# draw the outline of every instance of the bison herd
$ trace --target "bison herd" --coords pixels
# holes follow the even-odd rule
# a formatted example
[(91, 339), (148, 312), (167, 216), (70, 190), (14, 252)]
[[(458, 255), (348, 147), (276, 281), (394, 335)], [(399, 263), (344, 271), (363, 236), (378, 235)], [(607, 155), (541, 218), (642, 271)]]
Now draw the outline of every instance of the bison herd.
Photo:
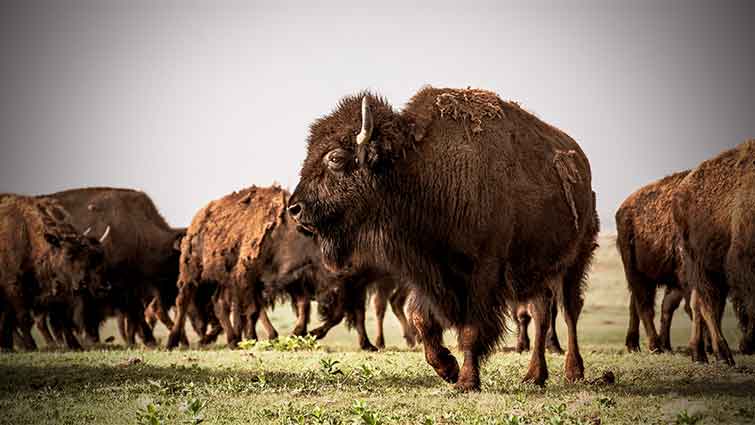
[[(100, 342), (99, 329), (105, 320), (114, 316), (126, 344), (157, 345), (152, 329), (159, 320), (170, 329), (167, 348), (188, 344), (187, 320), (203, 344), (213, 343), (222, 332), (232, 348), (244, 338), (257, 339), (258, 320), (269, 339), (279, 335), (266, 313), (276, 304), (290, 301), (297, 318), (292, 334), (322, 337), (343, 320), (356, 329), (362, 350), (384, 348), (383, 319), (389, 304), (401, 324), (407, 345), (422, 342), (426, 360), (442, 378), (463, 391), (480, 390), (480, 364), (499, 345), (511, 317), (518, 323), (518, 351), (533, 349), (525, 380), (542, 385), (549, 375), (544, 351), (563, 352), (553, 325), (560, 306), (567, 328), (565, 375), (570, 382), (585, 377), (576, 329), (584, 300), (585, 279), (596, 246), (599, 227), (589, 162), (577, 143), (566, 134), (492, 92), (475, 89), (439, 89), (428, 87), (417, 93), (402, 111), (397, 111), (382, 98), (366, 92), (344, 98), (333, 112), (312, 124), (299, 183), (292, 194), (279, 187), (249, 187), (210, 202), (195, 215), (188, 229), (170, 227), (147, 195), (135, 190), (104, 188), (77, 189), (42, 196), (0, 195), (0, 349), (36, 349), (31, 329), (35, 326), (48, 344), (80, 349), (82, 337), (91, 345)], [(630, 292), (627, 350), (640, 350), (639, 327), (642, 322), (651, 352), (672, 350), (669, 334), (673, 313), (683, 300), (693, 323), (690, 345), (693, 360), (706, 362), (709, 353), (733, 365), (732, 351), (722, 333), (721, 321), (727, 298), (732, 303), (743, 335), (738, 350), (749, 355), (755, 350), (755, 142), (750, 140), (697, 166), (645, 186), (628, 197), (616, 212), (617, 240)], [(365, 312), (371, 295), (379, 323), (374, 346), (365, 331)], [(455, 328), (461, 365), (444, 345), (443, 331)], [(660, 333), (654, 325), (656, 291), (664, 287)], [(310, 304), (315, 300), (323, 325), (309, 330)], [(531, 322), (535, 330), (531, 348), (526, 330)]]

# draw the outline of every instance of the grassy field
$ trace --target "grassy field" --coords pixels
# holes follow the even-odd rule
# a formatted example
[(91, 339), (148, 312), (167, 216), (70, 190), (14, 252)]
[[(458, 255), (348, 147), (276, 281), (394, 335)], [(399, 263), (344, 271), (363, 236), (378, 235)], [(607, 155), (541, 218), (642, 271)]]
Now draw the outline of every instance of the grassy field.
[[(279, 346), (272, 349), (259, 346), (230, 352), (220, 346), (207, 350), (166, 351), (128, 350), (112, 345), (81, 353), (59, 352), (0, 354), (0, 423), (15, 424), (135, 424), (139, 423), (276, 424), (487, 424), (708, 423), (755, 423), (755, 357), (736, 356), (737, 368), (717, 364), (699, 365), (691, 363), (684, 348), (689, 332), (689, 321), (682, 312), (676, 316), (672, 340), (679, 354), (627, 354), (623, 348), (628, 297), (620, 263), (611, 237), (603, 237), (587, 295), (587, 304), (579, 326), (586, 368), (586, 381), (567, 385), (562, 374), (564, 356), (548, 355), (551, 376), (545, 388), (520, 383), (529, 357), (503, 349), (484, 364), (481, 394), (459, 394), (437, 377), (419, 350), (406, 350), (394, 317), (387, 320), (387, 349), (379, 353), (358, 352), (355, 335), (342, 327), (336, 328), (315, 350), (291, 351)], [(282, 333), (290, 330), (293, 316), (288, 308), (279, 307), (271, 317)], [(732, 315), (727, 311), (725, 327), (730, 344), (736, 346), (739, 336)], [(602, 376), (609, 371), (615, 375), (615, 384), (607, 384)], [(165, 341), (166, 330), (161, 328), (156, 334)], [(105, 336), (114, 332), (112, 324), (105, 330)], [(506, 342), (512, 345), (513, 335)]]

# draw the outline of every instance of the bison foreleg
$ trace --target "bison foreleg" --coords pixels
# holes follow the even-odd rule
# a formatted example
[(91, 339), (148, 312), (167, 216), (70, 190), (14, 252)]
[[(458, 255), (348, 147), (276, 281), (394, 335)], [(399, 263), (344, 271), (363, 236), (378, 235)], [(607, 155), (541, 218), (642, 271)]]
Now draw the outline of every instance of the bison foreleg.
[(195, 301), (197, 286), (195, 282), (186, 282), (180, 288), (176, 300), (175, 322), (174, 322), (169, 335), (166, 348), (172, 349), (178, 346), (179, 342), (183, 336), (185, 339), (185, 321), (189, 306)]
[(404, 312), (404, 308), (408, 294), (408, 289), (401, 287), (394, 292), (390, 299), (391, 308), (394, 314), (397, 318), (402, 328), (404, 338), (407, 344), (410, 348), (414, 347), (417, 341), (416, 331), (413, 325), (410, 324)]
[(36, 327), (42, 336), (45, 342), (48, 347), (55, 347), (58, 345), (56, 341), (52, 335), (49, 329), (47, 321), (48, 317), (47, 313), (43, 313), (38, 315), (37, 316), (35, 322)]
[(672, 349), (670, 338), (670, 332), (673, 316), (676, 310), (684, 298), (684, 291), (678, 288), (672, 288), (666, 287), (663, 299), (660, 332), (660, 344), (663, 349), (670, 352)]
[(417, 331), (423, 343), (426, 361), (432, 366), (438, 375), (448, 383), (456, 383), (459, 378), (459, 366), (457, 360), (443, 344), (443, 330), (439, 323), (433, 318), (423, 314), (414, 306), (410, 306), (409, 317)]
[(376, 339), (376, 346), (381, 349), (385, 348), (384, 329), (384, 320), (387, 308), (388, 300), (388, 293), (387, 295), (381, 286), (374, 297), (373, 303), (376, 316), (376, 330), (377, 334)]
[(362, 350), (369, 351), (379, 351), (370, 341), (367, 334), (365, 324), (365, 318), (366, 312), (364, 303), (359, 303), (351, 314), (353, 314), (355, 327), (358, 335), (358, 339), (359, 345)]
[(563, 354), (564, 352), (560, 345), (557, 333), (556, 322), (558, 315), (558, 306), (556, 297), (554, 297), (550, 305), (550, 313), (549, 326), (546, 338), (546, 346), (549, 352), (555, 354)]
[(517, 323), (517, 338), (516, 351), (519, 353), (530, 350), (530, 341), (528, 333), (528, 329), (531, 319), (530, 313), (528, 310), (528, 304), (524, 303), (520, 303), (516, 305), (515, 316)]
[(300, 336), (306, 335), (310, 317), (311, 303), (309, 297), (304, 295), (298, 295), (292, 300), (295, 304), (297, 317), (297, 321), (292, 333), (293, 335)]

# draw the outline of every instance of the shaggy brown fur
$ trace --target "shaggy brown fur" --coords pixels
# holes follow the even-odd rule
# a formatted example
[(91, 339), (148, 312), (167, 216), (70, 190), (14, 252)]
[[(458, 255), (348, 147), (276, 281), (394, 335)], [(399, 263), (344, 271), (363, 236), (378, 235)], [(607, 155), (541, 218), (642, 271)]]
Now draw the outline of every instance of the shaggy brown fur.
[(76, 297), (96, 294), (104, 288), (102, 277), (104, 264), (101, 246), (97, 242), (81, 235), (69, 222), (70, 216), (60, 204), (54, 201), (20, 196), (5, 195), (0, 202), (0, 349), (12, 350), (14, 328), (19, 327), (25, 348), (33, 350), (36, 346), (31, 335), (32, 320), (31, 311), (48, 311), (58, 320), (63, 321), (66, 326), (65, 340), (70, 348), (79, 349), (80, 344), (70, 330), (73, 326), (69, 305), (76, 304)]
[[(677, 234), (672, 211), (672, 200), (678, 186), (690, 172), (686, 170), (669, 176), (643, 187), (632, 194), (623, 202), (616, 214), (617, 235), (617, 247), (621, 255), (631, 297), (629, 309), (630, 319), (626, 339), (626, 346), (629, 351), (639, 351), (639, 322), (641, 317), (648, 340), (648, 350), (655, 351), (671, 350), (670, 335), (671, 319), (682, 298), (689, 300), (689, 292), (685, 283), (680, 279), (681, 267)], [(656, 290), (660, 286), (665, 286), (666, 290), (663, 305), (660, 337), (657, 333), (654, 322)]]
[(85, 188), (69, 190), (42, 196), (60, 202), (71, 215), (71, 221), (81, 233), (89, 229), (91, 235), (102, 235), (110, 227), (109, 237), (103, 242), (105, 253), (108, 280), (114, 285), (109, 297), (97, 301), (97, 308), (88, 312), (87, 333), (92, 342), (99, 342), (99, 325), (111, 314), (123, 315), (127, 320), (123, 336), (127, 345), (134, 345), (137, 332), (146, 345), (154, 346), (156, 342), (149, 327), (144, 319), (144, 308), (154, 297), (158, 298), (160, 307), (157, 311), (165, 325), (172, 329), (172, 322), (166, 311), (173, 306), (177, 292), (178, 262), (180, 254), (180, 241), (185, 234), (185, 229), (170, 228), (148, 195), (138, 190), (109, 188)]
[(215, 312), (225, 332), (230, 346), (235, 347), (240, 340), (243, 329), (242, 317), (255, 323), (258, 316), (264, 312), (262, 297), (262, 286), (257, 283), (263, 278), (265, 262), (272, 261), (268, 253), (274, 230), (282, 225), (286, 196), (285, 191), (279, 187), (262, 188), (253, 186), (233, 193), (210, 203), (196, 214), (181, 245), (180, 272), (178, 282), (179, 292), (176, 304), (176, 319), (168, 341), (168, 348), (175, 347), (183, 329), (188, 306), (192, 301), (198, 287), (202, 285), (217, 285), (218, 291), (215, 300)]
[(702, 336), (703, 321), (710, 333), (713, 350), (719, 360), (734, 364), (734, 360), (726, 340), (721, 331), (721, 321), (727, 295), (730, 296), (743, 331), (740, 347), (744, 353), (752, 353), (755, 348), (753, 334), (755, 311), (755, 192), (755, 140), (750, 140), (701, 164), (685, 178), (678, 188), (673, 202), (673, 214), (681, 235), (684, 272), (692, 292), (693, 330), (690, 343), (693, 359), (702, 362), (707, 361)]
[[(290, 201), (290, 211), (305, 232), (317, 234), (327, 267), (376, 267), (407, 280), (419, 293), (412, 318), (425, 345), (426, 358), (439, 375), (462, 390), (479, 390), (479, 365), (504, 336), (508, 302), (531, 301), (537, 305), (535, 347), (526, 380), (542, 384), (547, 377), (544, 353), (551, 296), (561, 293), (570, 337), (565, 372), (568, 380), (582, 379), (584, 371), (577, 341), (576, 324), (583, 303), (582, 292), (584, 276), (594, 250), (598, 223), (588, 161), (575, 141), (562, 132), (546, 124), (513, 103), (501, 101), (494, 93), (477, 90), (439, 89), (428, 87), (416, 94), (402, 112), (396, 113), (384, 99), (365, 93), (343, 99), (334, 112), (312, 124), (301, 180)], [(357, 156), (355, 137), (362, 127), (361, 100), (367, 95), (375, 128)], [(456, 327), (464, 362), (462, 369), (442, 343), (442, 328)]]

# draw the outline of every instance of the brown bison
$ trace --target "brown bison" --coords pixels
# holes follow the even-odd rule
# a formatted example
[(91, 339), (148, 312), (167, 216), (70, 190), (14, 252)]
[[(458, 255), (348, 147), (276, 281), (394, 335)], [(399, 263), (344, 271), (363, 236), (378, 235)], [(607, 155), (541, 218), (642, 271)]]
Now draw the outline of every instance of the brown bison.
[[(629, 309), (630, 319), (626, 339), (626, 346), (629, 351), (639, 351), (639, 322), (641, 318), (648, 340), (648, 350), (657, 352), (671, 350), (670, 333), (671, 320), (674, 312), (683, 298), (690, 299), (686, 283), (681, 280), (681, 261), (675, 223), (673, 219), (672, 206), (673, 196), (682, 180), (689, 174), (689, 170), (671, 175), (641, 188), (628, 197), (616, 212), (617, 246), (622, 259), (631, 297)], [(660, 336), (657, 332), (654, 322), (656, 290), (659, 286), (665, 286), (665, 294), (663, 303)]]
[[(492, 92), (474, 89), (439, 89), (427, 87), (415, 95), (402, 112), (397, 112), (382, 98), (367, 93), (344, 98), (330, 115), (315, 121), (310, 130), (307, 155), (301, 171), (301, 179), (290, 200), (288, 210), (303, 232), (317, 237), (327, 266), (333, 269), (374, 267), (407, 280), (418, 293), (411, 308), (412, 319), (424, 344), (426, 358), (440, 376), (461, 390), (479, 390), (479, 365), (504, 336), (509, 302), (532, 301), (536, 327), (534, 348), (526, 380), (542, 384), (546, 380), (545, 343), (552, 296), (561, 294), (568, 331), (567, 380), (582, 379), (584, 369), (577, 342), (577, 322), (583, 303), (582, 289), (586, 272), (596, 246), (598, 224), (589, 163), (576, 141), (510, 102), (505, 102)], [(457, 328), (459, 348), (465, 358), (462, 368), (441, 341), (443, 328)]]
[(682, 249), (684, 274), (692, 292), (693, 328), (690, 343), (693, 360), (706, 363), (707, 358), (702, 335), (704, 322), (710, 336), (712, 348), (718, 359), (733, 365), (734, 359), (721, 329), (721, 321), (727, 296), (731, 299), (743, 333), (740, 348), (743, 353), (752, 353), (755, 349), (755, 320), (755, 221), (755, 140), (749, 140), (736, 147), (700, 164), (678, 186), (673, 202), (673, 218), (678, 227)]
[(158, 311), (161, 321), (171, 329), (172, 322), (166, 312), (174, 304), (177, 291), (175, 284), (178, 274), (178, 262), (180, 254), (180, 242), (185, 233), (185, 229), (170, 227), (161, 215), (150, 197), (141, 191), (111, 188), (85, 188), (64, 191), (39, 197), (58, 201), (70, 214), (72, 223), (79, 231), (99, 234), (110, 228), (108, 242), (104, 246), (107, 278), (114, 285), (108, 297), (98, 301), (98, 307), (87, 314), (87, 333), (94, 343), (99, 341), (99, 325), (110, 315), (116, 314), (120, 316), (119, 327), (126, 343), (132, 346), (135, 342), (135, 335), (139, 334), (146, 345), (156, 345), (151, 329), (144, 320), (144, 307), (156, 296), (161, 307)]
[(81, 305), (80, 297), (91, 298), (107, 288), (103, 281), (104, 259), (102, 248), (98, 241), (82, 235), (69, 223), (70, 217), (67, 211), (56, 201), (20, 196), (4, 195), (0, 201), (0, 349), (9, 350), (13, 348), (13, 335), (17, 327), (20, 332), (24, 349), (35, 349), (36, 345), (31, 334), (32, 312), (46, 312), (65, 329), (64, 340), (71, 349), (82, 348), (71, 330), (75, 327), (72, 305)]
[(178, 283), (179, 291), (176, 303), (176, 318), (168, 340), (167, 348), (175, 348), (183, 331), (188, 309), (193, 304), (199, 287), (215, 287), (214, 310), (231, 347), (235, 347), (240, 340), (245, 327), (249, 338), (256, 338), (255, 324), (260, 317), (268, 330), (269, 337), (275, 337), (275, 333), (265, 313), (261, 280), (274, 278), (281, 273), (290, 276), (307, 269), (308, 264), (288, 263), (286, 254), (273, 255), (276, 250), (273, 243), (277, 237), (282, 239), (287, 237), (285, 226), (281, 226), (285, 218), (286, 192), (276, 186), (268, 188), (253, 187), (236, 192), (210, 203), (196, 214), (182, 243)]

